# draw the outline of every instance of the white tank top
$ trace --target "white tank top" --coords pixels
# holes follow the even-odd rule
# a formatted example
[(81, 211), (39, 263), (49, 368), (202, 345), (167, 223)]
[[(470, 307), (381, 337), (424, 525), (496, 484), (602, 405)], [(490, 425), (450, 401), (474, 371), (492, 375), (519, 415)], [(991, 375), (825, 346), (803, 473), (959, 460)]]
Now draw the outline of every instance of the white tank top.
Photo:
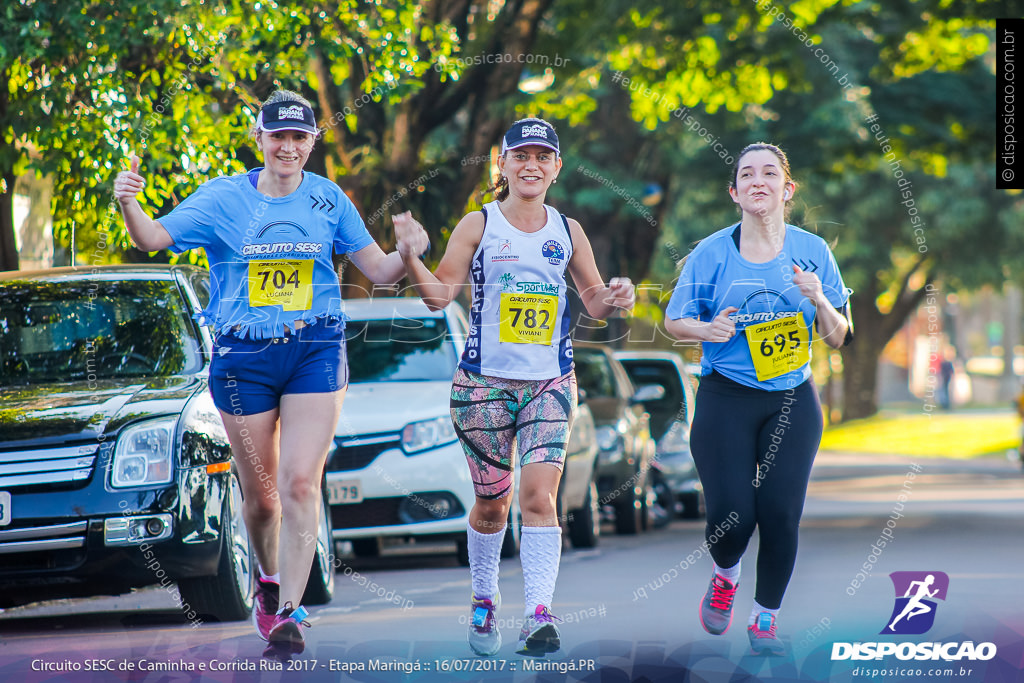
[(485, 225), (480, 244), (474, 255), (471, 267), (473, 299), (470, 315), (470, 331), (460, 364), (462, 368), (479, 374), (514, 379), (548, 379), (567, 374), (573, 367), (571, 341), (569, 337), (570, 317), (567, 303), (565, 271), (573, 252), (572, 243), (567, 222), (555, 209), (545, 204), (548, 220), (540, 230), (532, 233), (524, 232), (509, 224), (495, 201), (483, 206)]

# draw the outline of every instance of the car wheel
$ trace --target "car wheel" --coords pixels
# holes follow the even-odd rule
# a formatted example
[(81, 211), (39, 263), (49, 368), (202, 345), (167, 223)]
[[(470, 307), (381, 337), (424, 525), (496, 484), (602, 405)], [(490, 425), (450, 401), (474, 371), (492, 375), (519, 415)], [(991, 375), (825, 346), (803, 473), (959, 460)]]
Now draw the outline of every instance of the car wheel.
[(652, 518), (654, 512), (653, 507), (654, 497), (654, 493), (650, 485), (649, 479), (645, 478), (639, 495), (639, 499), (641, 504), (640, 523), (642, 531), (649, 531), (654, 525)]
[(682, 495), (680, 498), (683, 506), (683, 510), (681, 516), (686, 519), (698, 519), (702, 518), (706, 515), (704, 496), (702, 491), (694, 491)]
[(597, 545), (600, 532), (600, 510), (596, 484), (592, 481), (581, 509), (571, 511), (568, 523), (570, 542), (574, 548), (591, 548)]
[(644, 512), (642, 499), (636, 494), (636, 489), (631, 489), (627, 498), (615, 505), (615, 529), (617, 534), (622, 535), (634, 535), (640, 532), (643, 527), (641, 515)]
[(182, 579), (178, 584), (183, 603), (187, 603), (198, 613), (222, 622), (243, 620), (249, 617), (253, 606), (254, 592), (255, 555), (242, 514), (242, 499), (241, 490), (235, 474), (231, 473), (228, 478), (228, 488), (222, 505), (221, 550), (217, 574), (212, 576)]
[(649, 525), (653, 528), (663, 528), (671, 522), (674, 515), (676, 506), (675, 499), (669, 490), (662, 475), (656, 470), (652, 470), (651, 477), (651, 484), (647, 496)]
[(640, 470), (633, 475), (636, 482), (625, 494), (619, 502), (615, 504), (615, 523), (616, 533), (620, 535), (634, 535), (648, 528), (647, 520), (648, 512), (647, 504), (648, 486), (648, 479), (646, 475), (642, 476)]
[(330, 602), (333, 597), (335, 586), (335, 556), (330, 511), (326, 496), (326, 486), (324, 482), (321, 493), (321, 505), (315, 551), (305, 591), (302, 600), (303, 605), (322, 605)]
[(369, 538), (360, 538), (351, 540), (353, 554), (357, 557), (362, 558), (372, 558), (379, 557), (381, 550), (381, 543), (379, 537), (371, 537)]

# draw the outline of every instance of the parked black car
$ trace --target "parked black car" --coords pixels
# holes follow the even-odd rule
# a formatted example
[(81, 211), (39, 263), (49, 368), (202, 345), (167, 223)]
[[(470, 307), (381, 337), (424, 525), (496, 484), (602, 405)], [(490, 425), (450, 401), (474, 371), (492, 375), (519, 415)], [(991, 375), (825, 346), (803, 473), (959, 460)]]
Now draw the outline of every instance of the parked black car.
[(703, 517), (705, 511), (703, 491), (690, 450), (689, 437), (694, 409), (694, 395), (693, 382), (680, 355), (669, 351), (616, 351), (615, 355), (636, 385), (659, 385), (665, 390), (662, 398), (648, 401), (644, 404), (650, 415), (651, 431), (657, 441), (657, 450), (652, 473), (654, 477), (653, 487), (660, 504), (666, 509), (692, 519)]
[(650, 467), (655, 454), (655, 443), (651, 436), (648, 414), (643, 403), (661, 397), (664, 391), (660, 387), (646, 386), (635, 389), (624, 368), (614, 357), (611, 350), (601, 345), (573, 342), (576, 377), (579, 387), (583, 389), (596, 426), (595, 434), (598, 447), (597, 484), (600, 505), (613, 507), (616, 532), (620, 534), (635, 534), (647, 528), (649, 520)]
[[(208, 303), (208, 271), (190, 266), (113, 266), (0, 273), (0, 607), (48, 598), (120, 593), (145, 585), (178, 583), (183, 612), (221, 620), (246, 619), (252, 607), (255, 558), (241, 514), (241, 490), (232, 469), (230, 445), (206, 384), (212, 338), (190, 315)], [(324, 512), (305, 602), (318, 605), (331, 599), (334, 581), (330, 517)]]

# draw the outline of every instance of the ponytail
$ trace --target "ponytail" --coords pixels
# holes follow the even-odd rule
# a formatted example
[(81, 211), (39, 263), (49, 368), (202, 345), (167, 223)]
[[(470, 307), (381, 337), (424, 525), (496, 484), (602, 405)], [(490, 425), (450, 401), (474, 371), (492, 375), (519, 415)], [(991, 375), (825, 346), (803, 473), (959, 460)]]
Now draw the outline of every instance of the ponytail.
[(485, 192), (489, 193), (493, 193), (497, 201), (503, 201), (507, 199), (509, 195), (509, 185), (506, 177), (500, 174), (492, 186)]

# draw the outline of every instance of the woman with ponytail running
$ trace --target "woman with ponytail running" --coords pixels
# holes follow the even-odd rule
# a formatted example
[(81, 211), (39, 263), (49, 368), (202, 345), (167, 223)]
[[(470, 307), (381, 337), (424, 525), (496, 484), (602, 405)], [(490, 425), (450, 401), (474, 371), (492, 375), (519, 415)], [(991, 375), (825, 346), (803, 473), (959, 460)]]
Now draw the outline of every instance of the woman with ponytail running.
[(615, 278), (606, 286), (597, 268), (591, 246), (580, 224), (543, 203), (562, 166), (555, 129), (542, 119), (530, 118), (515, 122), (503, 137), (496, 200), (465, 216), (454, 229), (438, 268), (432, 273), (417, 259), (419, 224), (407, 214), (395, 217), (396, 239), (410, 278), (428, 308), (444, 308), (468, 282), (472, 286), (471, 329), (451, 393), (451, 415), (471, 469), (476, 495), (467, 530), (472, 589), (469, 645), (477, 655), (495, 655), (502, 644), (494, 615), (501, 605), (498, 578), (500, 551), (514, 491), (515, 456), (519, 458), (522, 473), (518, 486), (522, 512), (521, 557), (525, 590), (525, 622), (519, 636), (518, 654), (538, 657), (560, 649), (560, 635), (551, 609), (561, 550), (561, 534), (555, 503), (572, 416), (577, 403), (565, 271), (569, 269), (589, 315), (599, 319), (633, 307), (634, 293), (629, 279)]

